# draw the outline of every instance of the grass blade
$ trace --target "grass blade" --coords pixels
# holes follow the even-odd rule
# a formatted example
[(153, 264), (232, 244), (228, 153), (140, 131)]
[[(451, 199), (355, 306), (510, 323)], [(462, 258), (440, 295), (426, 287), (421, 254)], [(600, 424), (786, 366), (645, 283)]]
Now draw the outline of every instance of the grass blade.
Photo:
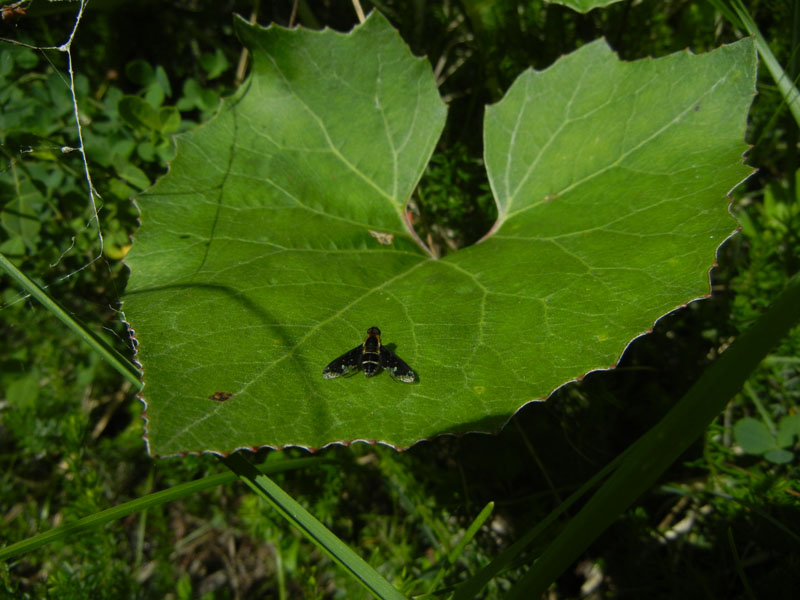
[(618, 468), (550, 545), (529, 571), (512, 590), (508, 599), (539, 597), (558, 576), (625, 510), (654, 483), (657, 479), (702, 432), (741, 388), (749, 375), (774, 346), (800, 319), (800, 275), (796, 275), (764, 314), (725, 351), (706, 371), (687, 393), (661, 421), (633, 445)]
[(755, 37), (757, 49), (764, 63), (775, 81), (778, 88), (789, 108), (797, 124), (800, 125), (800, 94), (791, 79), (781, 66), (777, 59), (741, 0), (730, 0), (730, 8), (720, 0), (711, 0), (715, 7), (735, 25), (740, 25), (751, 35)]
[(252, 489), (263, 498), (289, 522), (298, 529), (342, 567), (346, 570), (377, 598), (399, 600), (405, 597), (358, 555), (270, 479), (261, 473), (238, 452), (221, 460)]
[(455, 547), (448, 555), (448, 559), (451, 564), (455, 563), (461, 555), (466, 547), (476, 534), (481, 527), (491, 514), (494, 508), (494, 502), (489, 502), (481, 511), (477, 517), (473, 521)]
[(413, 596), (418, 599), (438, 597), (443, 591), (438, 588), (448, 569), (454, 566), (466, 547), (476, 534), (481, 527), (491, 514), (494, 508), (494, 502), (488, 502), (467, 529), (455, 547), (446, 555), (446, 561), (442, 561), (435, 577), (428, 586), (429, 591), (425, 594)]
[[(0, 549), (0, 561), (15, 557), (55, 541), (69, 539), (84, 531), (100, 526), (110, 521), (116, 520), (131, 514), (217, 486), (236, 481), (236, 473), (225, 472), (179, 485), (147, 495), (50, 530)], [(312, 457), (288, 460), (272, 463), (264, 467), (265, 471), (276, 472), (305, 467), (320, 460)]]
[(618, 456), (566, 499), (544, 519), (526, 533), (522, 537), (500, 553), (496, 558), (470, 578), (458, 586), (452, 600), (467, 600), (476, 597), (489, 581), (512, 564), (556, 519), (612, 472), (619, 464), (630, 449)]
[(0, 252), (0, 268), (6, 271), (13, 280), (28, 293), (37, 300), (49, 311), (104, 358), (119, 372), (134, 385), (136, 391), (142, 387), (139, 371), (133, 364), (118, 351), (110, 345), (100, 336), (82, 324), (64, 309), (39, 286), (29, 278)]

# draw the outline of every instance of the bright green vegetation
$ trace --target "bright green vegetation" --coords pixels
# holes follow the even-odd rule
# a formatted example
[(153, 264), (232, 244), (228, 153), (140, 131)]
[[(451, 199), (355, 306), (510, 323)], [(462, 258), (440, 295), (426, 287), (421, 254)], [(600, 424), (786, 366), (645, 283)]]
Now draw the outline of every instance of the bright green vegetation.
[[(790, 93), (762, 67), (752, 108), (754, 44), (715, 10), (742, 20), (742, 5), (619, 3), (580, 15), (560, 6), (505, 2), (426, 5), (389, 2), (352, 35), (251, 29), (230, 15), (178, 5), (85, 12), (71, 49), (82, 132), (98, 212), (95, 220), (80, 153), (75, 124), (65, 54), (2, 43), (0, 57), (0, 251), (76, 320), (120, 353), (131, 356), (119, 302), (142, 344), (150, 451), (157, 454), (291, 444), (318, 447), (337, 440), (380, 439), (411, 448), (401, 453), (380, 445), (329, 446), (310, 459), (303, 449), (261, 450), (221, 461), (210, 455), (152, 459), (146, 453), (142, 407), (135, 386), (39, 303), (25, 298), (19, 279), (0, 279), (0, 502), (3, 528), (0, 594), (13, 598), (237, 597), (342, 598), (409, 596), (527, 598), (553, 584), (554, 598), (580, 598), (581, 586), (605, 597), (792, 598), (800, 551), (800, 488), (797, 475), (800, 333), (785, 330), (798, 302), (757, 323), (800, 267), (800, 202), (797, 195), (797, 133)], [(373, 324), (421, 376), (408, 387), (384, 377), (322, 381), (322, 366), (357, 341)], [(76, 6), (66, 2), (3, 24), (0, 36), (39, 46), (64, 43), (74, 24)], [(753, 4), (746, 8), (775, 57), (760, 60), (797, 78), (795, 14)], [(734, 228), (723, 195), (751, 172), (739, 159), (750, 143), (747, 164), (759, 170), (734, 192), (733, 212), (743, 229), (720, 248), (711, 281), (713, 296), (670, 313), (629, 346), (616, 369), (596, 372), (558, 389), (548, 402), (517, 407), (592, 369), (610, 367), (630, 340), (672, 309), (706, 293), (715, 249)], [(350, 8), (299, 4), (301, 25), (347, 32), (358, 23)], [(252, 49), (256, 73), (243, 88), (237, 85), (238, 31)], [(544, 318), (533, 309), (567, 281), (582, 293), (563, 294), (555, 308), (572, 317)], [(269, 78), (269, 66), (291, 70), (301, 83), (291, 98)], [(441, 260), (422, 251), (403, 224), (407, 195), (416, 232)], [(347, 287), (371, 294), (332, 319), (329, 307), (346, 305)], [(290, 259), (259, 262), (264, 242), (281, 246)], [(254, 380), (260, 385), (220, 403), (208, 397)], [(290, 10), (270, 7), (258, 20), (286, 25)], [(317, 221), (284, 200), (312, 199)], [(433, 437), (436, 433), (495, 430), (514, 414), (500, 433)], [(260, 379), (251, 374), (276, 360), (287, 365)], [(275, 335), (250, 334), (256, 314)], [(530, 247), (558, 240), (546, 261)], [(657, 120), (681, 124), (661, 138)], [(283, 193), (261, 197), (266, 179)], [(612, 462), (605, 485), (591, 479)], [(367, 230), (394, 235), (388, 246)], [(611, 154), (626, 158), (611, 165), (597, 163)], [(590, 248), (562, 241), (591, 238)], [(646, 203), (644, 214), (628, 198)]]
[[(486, 168), (500, 213), (492, 232), (480, 243), (435, 259), (418, 246), (404, 225), (403, 206), (421, 176), (446, 117), (427, 62), (413, 57), (385, 19), (376, 13), (350, 34), (251, 27), (237, 19), (237, 30), (254, 55), (254, 75), (209, 124), (178, 139), (178, 152), (168, 175), (137, 200), (143, 222), (127, 260), (131, 273), (122, 307), (139, 343), (138, 359), (145, 371), (149, 450), (156, 455), (265, 446), (319, 448), (337, 442), (375, 440), (403, 448), (441, 433), (496, 430), (521, 406), (594, 369), (614, 364), (628, 342), (673, 308), (709, 293), (708, 272), (717, 247), (734, 229), (724, 195), (751, 171), (742, 164), (745, 116), (754, 95), (755, 47), (749, 39), (701, 56), (680, 53), (655, 61), (619, 62), (602, 41), (586, 45), (543, 73), (524, 72), (500, 102), (487, 109), (484, 126)], [(335, 349), (348, 347), (372, 324), (379, 324), (422, 376), (414, 386), (397, 386), (388, 378), (327, 381), (317, 375)], [(222, 404), (208, 399), (221, 390), (233, 397)], [(329, 98), (331, 89), (348, 90), (338, 102)]]

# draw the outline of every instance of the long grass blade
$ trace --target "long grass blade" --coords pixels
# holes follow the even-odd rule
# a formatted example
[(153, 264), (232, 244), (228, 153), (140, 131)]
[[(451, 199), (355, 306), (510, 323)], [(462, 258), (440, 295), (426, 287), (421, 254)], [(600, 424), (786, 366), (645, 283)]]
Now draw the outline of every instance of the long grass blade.
[(465, 533), (459, 541), (456, 546), (448, 555), (448, 559), (451, 564), (455, 564), (469, 543), (477, 533), (480, 528), (492, 513), (494, 508), (494, 502), (488, 502), (467, 529)]
[(789, 76), (784, 70), (773, 53), (770, 47), (747, 10), (741, 0), (730, 0), (730, 8), (721, 0), (711, 0), (717, 9), (730, 21), (735, 25), (743, 27), (749, 34), (755, 37), (757, 49), (762, 60), (775, 81), (778, 88), (789, 108), (796, 122), (800, 127), (800, 93)]
[(526, 550), (537, 539), (567, 510), (601, 482), (619, 465), (629, 449), (619, 455), (596, 474), (588, 481), (555, 508), (548, 516), (527, 532), (520, 538), (474, 575), (458, 586), (452, 600), (466, 600), (476, 597), (490, 580), (498, 574), (511, 566)]
[(348, 546), (337, 537), (303, 507), (266, 476), (261, 474), (238, 452), (221, 460), (234, 472), (254, 491), (263, 498), (289, 522), (298, 529), (349, 573), (377, 598), (396, 600), (402, 600), (404, 596)]
[(119, 372), (134, 385), (137, 390), (142, 387), (138, 369), (118, 351), (110, 345), (101, 337), (81, 323), (62, 307), (52, 298), (35, 282), (29, 278), (0, 252), (0, 268), (6, 271), (15, 282), (45, 307), (49, 311), (104, 358)]
[[(203, 490), (233, 482), (238, 477), (232, 472), (225, 472), (175, 486), (171, 488), (153, 493), (66, 524), (0, 549), (0, 560), (5, 560), (29, 552), (54, 541), (71, 539), (83, 532), (134, 513), (199, 492)], [(271, 473), (306, 467), (321, 460), (311, 457), (270, 463), (262, 468)]]
[(529, 571), (510, 592), (508, 599), (536, 598), (545, 592), (548, 587), (609, 525), (643, 493), (653, 485), (657, 479), (704, 430), (741, 388), (747, 378), (774, 346), (800, 319), (800, 275), (796, 275), (764, 314), (725, 351), (706, 371), (687, 393), (661, 421), (634, 444), (619, 467), (549, 546)]

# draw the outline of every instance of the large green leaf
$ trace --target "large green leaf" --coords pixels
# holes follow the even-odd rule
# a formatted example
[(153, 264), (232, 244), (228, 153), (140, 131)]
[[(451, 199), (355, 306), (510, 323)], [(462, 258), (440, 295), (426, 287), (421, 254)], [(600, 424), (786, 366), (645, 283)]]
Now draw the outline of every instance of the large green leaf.
[[(228, 452), (243, 447), (298, 445), (315, 448), (338, 441), (369, 440), (404, 447), (436, 434), (497, 429), (525, 402), (546, 398), (555, 388), (592, 370), (613, 366), (628, 343), (670, 310), (709, 293), (708, 272), (720, 243), (735, 229), (725, 194), (751, 171), (742, 164), (744, 121), (754, 90), (755, 56), (751, 40), (699, 56), (683, 53), (656, 60), (620, 63), (602, 41), (587, 45), (543, 72), (524, 72), (501, 102), (486, 110), (485, 159), (500, 216), (491, 234), (481, 243), (436, 260), (423, 251), (405, 225), (404, 206), (421, 175), (442, 128), (445, 112), (426, 61), (414, 58), (382, 16), (375, 14), (349, 34), (252, 27), (237, 19), (237, 31), (255, 58), (251, 79), (210, 124), (179, 138), (178, 154), (168, 174), (140, 201), (142, 225), (128, 259), (132, 272), (123, 308), (137, 339), (144, 374), (150, 451), (160, 455), (192, 451)], [(397, 383), (388, 376), (322, 379), (323, 366), (359, 343), (372, 325), (382, 328), (384, 340), (419, 373), (416, 384)]]

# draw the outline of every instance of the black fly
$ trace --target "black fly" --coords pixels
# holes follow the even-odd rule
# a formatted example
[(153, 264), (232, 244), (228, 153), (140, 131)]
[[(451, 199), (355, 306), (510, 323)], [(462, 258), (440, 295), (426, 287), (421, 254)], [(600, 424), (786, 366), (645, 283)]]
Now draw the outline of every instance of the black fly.
[(372, 327), (367, 330), (367, 335), (363, 343), (337, 358), (325, 367), (322, 374), (323, 378), (330, 379), (347, 375), (360, 367), (363, 371), (366, 377), (371, 377), (377, 374), (380, 368), (386, 369), (394, 379), (407, 383), (415, 382), (416, 374), (408, 365), (391, 351), (381, 344), (381, 331), (376, 327)]

